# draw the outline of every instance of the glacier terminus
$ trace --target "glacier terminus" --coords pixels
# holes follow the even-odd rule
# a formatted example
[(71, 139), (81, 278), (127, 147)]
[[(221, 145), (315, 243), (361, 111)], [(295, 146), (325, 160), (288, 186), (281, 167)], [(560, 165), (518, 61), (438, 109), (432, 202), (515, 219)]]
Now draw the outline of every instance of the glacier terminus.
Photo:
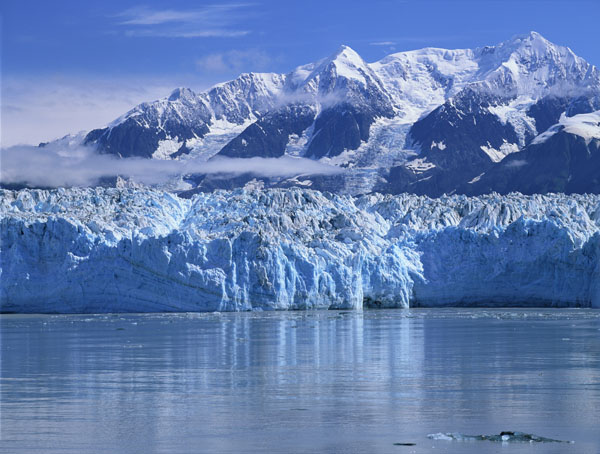
[(407, 194), (395, 195), (372, 194), (355, 197), (303, 189), (232, 190), (198, 194), (189, 199), (150, 189), (112, 188), (0, 191), (2, 262), (0, 304), (4, 312), (35, 313), (62, 313), (279, 310), (320, 308), (357, 310), (365, 307), (472, 306), (567, 306), (600, 307), (600, 195), (526, 195), (516, 194), (470, 197), (458, 195), (435, 198)]

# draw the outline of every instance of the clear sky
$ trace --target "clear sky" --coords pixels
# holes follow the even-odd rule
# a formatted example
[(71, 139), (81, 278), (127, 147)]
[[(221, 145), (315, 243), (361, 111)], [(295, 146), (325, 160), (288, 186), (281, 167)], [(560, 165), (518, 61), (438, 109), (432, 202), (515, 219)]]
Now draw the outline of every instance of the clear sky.
[(600, 0), (378, 0), (362, 1), (324, 0), (282, 1), (272, 0), (221, 2), (217, 1), (51, 1), (3, 0), (0, 10), (2, 18), (2, 145), (33, 143), (58, 137), (70, 132), (102, 126), (138, 103), (167, 95), (176, 86), (186, 86), (198, 91), (247, 71), (287, 72), (296, 66), (328, 56), (342, 44), (350, 45), (367, 61), (375, 61), (392, 52), (428, 47), (469, 48), (495, 44), (534, 29), (553, 42), (571, 47), (576, 53), (596, 65), (600, 65)]

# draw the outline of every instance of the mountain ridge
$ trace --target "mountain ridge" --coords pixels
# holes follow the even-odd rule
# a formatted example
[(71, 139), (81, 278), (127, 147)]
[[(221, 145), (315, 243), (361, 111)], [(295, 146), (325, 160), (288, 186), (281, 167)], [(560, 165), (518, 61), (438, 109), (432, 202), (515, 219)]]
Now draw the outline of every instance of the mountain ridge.
[[(350, 177), (341, 185), (327, 182), (326, 177), (306, 178), (302, 184), (356, 194), (377, 190), (421, 193), (436, 196), (457, 190), (510, 155), (522, 150), (547, 129), (557, 124), (563, 112), (570, 116), (600, 110), (600, 71), (569, 49), (552, 43), (536, 32), (516, 36), (495, 46), (453, 50), (430, 48), (394, 53), (369, 64), (351, 47), (343, 45), (328, 57), (296, 68), (286, 74), (266, 73), (242, 73), (238, 78), (220, 83), (201, 93), (182, 87), (173, 90), (169, 96), (153, 102), (140, 104), (105, 127), (88, 132), (83, 142), (99, 151), (123, 157), (138, 157), (158, 159), (210, 159), (214, 157), (280, 157), (286, 155), (307, 157), (349, 169)], [(182, 183), (197, 191), (229, 184), (226, 177), (209, 179), (211, 184), (203, 186), (206, 175), (181, 176)], [(288, 185), (289, 181), (265, 181), (269, 186)], [(248, 175), (239, 182), (250, 181), (256, 175)]]

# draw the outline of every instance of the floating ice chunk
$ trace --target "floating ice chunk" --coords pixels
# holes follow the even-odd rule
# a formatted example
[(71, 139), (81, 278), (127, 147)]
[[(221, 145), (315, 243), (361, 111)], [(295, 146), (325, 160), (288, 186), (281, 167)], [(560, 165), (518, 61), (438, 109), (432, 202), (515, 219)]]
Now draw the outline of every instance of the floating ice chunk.
[(524, 443), (573, 443), (575, 442), (548, 438), (522, 432), (514, 431), (504, 431), (499, 434), (487, 435), (469, 435), (458, 433), (441, 433), (429, 434), (428, 438), (435, 440), (456, 441), (486, 441), (507, 443), (511, 442)]

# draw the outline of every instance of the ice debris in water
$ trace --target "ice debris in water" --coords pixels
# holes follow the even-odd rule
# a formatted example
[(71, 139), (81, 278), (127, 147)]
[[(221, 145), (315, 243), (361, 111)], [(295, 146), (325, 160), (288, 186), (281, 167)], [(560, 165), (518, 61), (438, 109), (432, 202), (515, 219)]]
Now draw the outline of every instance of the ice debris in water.
[(460, 441), (481, 441), (504, 442), (517, 442), (540, 443), (575, 443), (572, 441), (568, 441), (548, 438), (527, 433), (515, 431), (504, 431), (499, 434), (487, 435), (469, 435), (458, 433), (441, 433), (429, 434), (428, 438), (435, 440)]

